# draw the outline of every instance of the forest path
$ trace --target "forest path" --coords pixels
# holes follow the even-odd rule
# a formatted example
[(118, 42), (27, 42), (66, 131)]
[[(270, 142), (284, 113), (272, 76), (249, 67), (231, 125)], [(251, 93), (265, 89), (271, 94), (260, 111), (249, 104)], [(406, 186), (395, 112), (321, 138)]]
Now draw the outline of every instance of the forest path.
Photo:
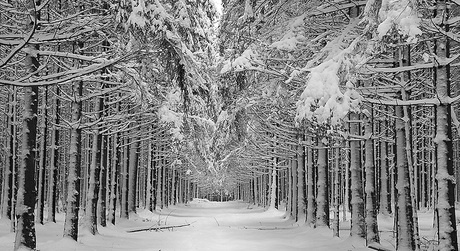
[[(152, 247), (159, 247), (151, 250), (177, 250), (190, 251), (194, 250), (205, 251), (262, 250), (266, 251), (273, 250), (304, 250), (308, 247), (314, 250), (331, 240), (330, 233), (322, 237), (320, 233), (315, 233), (316, 238), (305, 238), (302, 233), (308, 230), (291, 220), (285, 219), (284, 212), (273, 210), (266, 211), (262, 208), (252, 207), (242, 202), (210, 202), (203, 200), (197, 200), (186, 205), (172, 206), (149, 219), (163, 225), (180, 225), (190, 223), (189, 227), (176, 228), (171, 231), (165, 230), (157, 232), (148, 232), (138, 233), (148, 238), (162, 240), (157, 242), (152, 241)], [(141, 212), (140, 217), (148, 218)]]
[[(124, 220), (117, 218), (117, 224), (106, 227), (98, 226), (99, 234), (95, 236), (80, 230), (78, 243), (68, 239), (62, 239), (63, 215), (59, 214), (58, 223), (54, 224), (37, 225), (37, 249), (41, 251), (107, 251), (112, 250), (151, 251), (291, 251), (311, 250), (318, 251), (343, 250), (370, 250), (355, 240), (348, 238), (349, 234), (347, 229), (341, 233), (344, 238), (333, 238), (331, 229), (324, 228), (310, 229), (284, 217), (284, 211), (272, 210), (267, 211), (262, 208), (256, 207), (243, 202), (211, 202), (204, 200), (196, 200), (186, 205), (171, 206), (158, 212), (152, 212), (144, 210), (130, 216), (130, 220)], [(0, 250), (12, 250), (15, 235), (7, 232), (7, 226), (0, 226)], [(158, 226), (174, 226), (190, 224), (190, 226), (181, 227), (156, 231), (144, 231), (128, 234), (128, 230), (139, 229)]]

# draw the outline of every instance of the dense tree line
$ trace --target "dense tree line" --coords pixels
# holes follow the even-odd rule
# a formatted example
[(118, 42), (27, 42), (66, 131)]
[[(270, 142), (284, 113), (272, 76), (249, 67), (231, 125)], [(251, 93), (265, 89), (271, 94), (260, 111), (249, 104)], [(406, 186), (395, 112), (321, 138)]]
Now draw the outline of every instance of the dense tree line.
[(213, 49), (210, 42), (213, 34), (216, 10), (208, 1), (148, 1), (44, 1), (1, 1), (0, 22), (0, 81), (2, 85), (2, 118), (1, 219), (11, 221), (11, 231), (16, 232), (15, 249), (36, 249), (35, 223), (56, 222), (56, 213), (65, 213), (63, 236), (76, 240), (80, 230), (97, 234), (97, 227), (115, 223), (117, 217), (128, 218), (139, 206), (152, 210), (191, 199), (194, 185), (185, 167), (177, 168), (182, 140), (177, 132), (181, 124), (191, 122), (185, 115), (196, 113), (199, 106), (208, 102), (206, 92), (210, 92), (213, 84), (205, 74), (197, 73), (211, 65)]
[[(455, 207), (458, 196), (454, 184), (459, 177), (457, 173), (458, 161), (452, 154), (458, 151), (457, 120), (457, 43), (455, 18), (458, 12), (458, 4), (447, 1), (418, 2), (414, 1), (342, 1), (332, 4), (313, 1), (226, 1), (221, 37), (226, 60), (221, 66), (224, 79), (235, 77), (233, 86), (241, 86), (238, 79), (246, 79), (246, 84), (228, 113), (234, 113), (233, 122), (236, 130), (243, 122), (246, 135), (243, 146), (233, 157), (244, 167), (249, 167), (250, 173), (239, 181), (238, 197), (260, 205), (286, 209), (290, 216), (313, 227), (325, 226), (333, 228), (334, 235), (339, 236), (340, 217), (346, 220), (346, 212), (351, 212), (351, 235), (366, 239), (367, 244), (375, 247), (379, 240), (377, 213), (394, 216), (395, 245), (397, 250), (419, 250), (428, 246), (419, 238), (417, 211), (421, 209), (434, 210), (439, 250), (458, 250)], [(226, 40), (225, 36), (239, 35), (238, 39)], [(270, 198), (274, 194), (276, 203), (270, 203)], [(228, 152), (239, 148), (229, 147)]]
[(378, 249), (380, 240), (377, 214), (393, 217), (396, 250), (421, 250), (426, 245), (418, 234), (418, 210), (433, 210), (439, 250), (458, 250), (455, 209), (460, 194), (454, 183), (459, 180), (458, 89), (457, 1), (391, 1), (383, 0), (322, 2), (298, 0), (224, 0), (221, 18), (208, 0), (114, 1), (80, 1), (50, 0), (0, 1), (0, 40), (1, 160), (1, 218), (16, 234), (15, 249), (36, 249), (35, 225), (56, 221), (56, 213), (66, 213), (63, 236), (77, 241), (79, 230), (97, 234), (97, 228), (116, 223), (117, 217), (128, 218), (140, 207), (153, 211), (199, 197), (222, 200), (239, 199), (264, 207), (286, 210), (287, 216), (310, 227), (329, 227), (337, 237), (341, 222), (351, 220), (351, 236), (367, 240), (366, 244)]

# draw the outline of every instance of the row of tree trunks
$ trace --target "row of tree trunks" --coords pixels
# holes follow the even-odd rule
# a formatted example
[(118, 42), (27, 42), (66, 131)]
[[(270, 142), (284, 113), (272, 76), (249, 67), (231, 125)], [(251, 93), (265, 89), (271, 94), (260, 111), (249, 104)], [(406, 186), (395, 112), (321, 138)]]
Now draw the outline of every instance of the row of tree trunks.
[[(347, 210), (348, 197), (344, 195), (351, 189), (352, 222), (355, 216), (359, 224), (353, 223), (351, 227), (356, 227), (359, 231), (351, 233), (366, 239), (369, 245), (375, 242), (379, 242), (377, 215), (379, 207), (381, 213), (388, 214), (394, 211), (399, 229), (395, 229), (397, 233), (408, 232), (400, 227), (410, 227), (416, 219), (411, 208), (412, 198), (410, 187), (414, 182), (409, 175), (411, 171), (406, 163), (395, 169), (400, 173), (389, 173), (388, 168), (392, 163), (399, 164), (407, 155), (406, 122), (401, 119), (389, 120), (374, 120), (372, 113), (363, 117), (354, 114), (350, 118), (350, 132), (354, 135), (364, 135), (364, 144), (359, 140), (355, 139), (350, 141), (350, 154), (341, 154), (342, 141), (338, 146), (323, 146), (323, 140), (317, 140), (318, 144), (314, 147), (310, 141), (306, 141), (305, 154), (302, 158), (298, 153), (293, 157), (288, 170), (277, 169), (278, 177), (273, 176), (273, 169), (261, 175), (252, 175), (253, 179), (247, 187), (248, 193), (243, 192), (242, 199), (248, 194), (251, 202), (258, 203), (256, 198), (271, 194), (273, 190), (263, 186), (256, 190), (257, 185), (267, 180), (267, 184), (285, 184), (280, 187), (285, 190), (276, 194), (281, 196), (280, 200), (287, 201), (286, 210), (297, 220), (303, 201), (298, 199), (306, 193), (307, 215), (306, 219), (309, 225), (315, 226), (328, 225), (330, 219), (324, 220), (320, 216), (329, 215), (329, 207), (321, 210), (324, 199), (332, 198), (335, 208), (342, 204), (343, 216)], [(389, 135), (392, 124), (396, 122), (395, 141), (388, 141), (388, 136), (376, 142), (372, 134), (381, 133), (385, 136)], [(398, 244), (402, 248), (411, 240), (416, 240), (417, 231), (409, 231), (414, 237), (404, 237), (398, 234)], [(404, 109), (383, 109), (390, 112), (394, 110), (396, 117), (402, 118)], [(328, 160), (323, 152), (329, 149), (333, 153)], [(305, 183), (300, 181), (299, 174), (305, 172)], [(386, 178), (376, 182), (374, 178), (378, 176)], [(348, 177), (348, 163), (351, 167), (351, 175)], [(393, 210), (389, 207), (390, 203), (398, 206)], [(393, 198), (388, 195), (398, 192), (398, 196)], [(376, 161), (374, 155), (378, 154), (381, 160)], [(364, 133), (359, 129), (364, 123)], [(333, 178), (324, 178), (325, 175), (332, 175)], [(356, 185), (357, 181), (361, 181), (361, 185)], [(267, 206), (271, 205), (261, 203), (260, 205)], [(361, 170), (363, 165), (366, 170)], [(334, 220), (339, 218), (334, 215)], [(347, 183), (352, 185), (348, 188)], [(347, 153), (347, 149), (342, 152)], [(273, 166), (277, 163), (273, 161)], [(277, 182), (272, 181), (277, 178)], [(321, 186), (321, 181), (325, 186)], [(352, 198), (362, 198), (357, 200)], [(301, 188), (304, 183), (305, 187)], [(361, 176), (364, 172), (365, 176)], [(346, 181), (350, 178), (350, 182)]]
[(7, 111), (6, 118), (7, 122), (6, 124), (6, 128), (8, 131), (6, 139), (6, 148), (7, 152), (4, 169), (3, 175), (1, 205), (1, 217), (4, 219), (10, 219), (14, 218), (13, 212), (14, 202), (14, 188), (16, 168), (16, 148), (17, 128), (16, 124), (17, 118), (17, 89), (18, 88), (14, 87), (9, 90)]

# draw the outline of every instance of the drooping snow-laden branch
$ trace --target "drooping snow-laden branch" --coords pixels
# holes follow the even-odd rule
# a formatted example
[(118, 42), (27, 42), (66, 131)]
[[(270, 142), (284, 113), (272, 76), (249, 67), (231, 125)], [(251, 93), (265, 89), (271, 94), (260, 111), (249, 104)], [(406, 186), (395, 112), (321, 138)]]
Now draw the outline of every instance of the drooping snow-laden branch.
[(353, 7), (358, 7), (365, 6), (368, 1), (367, 0), (365, 1), (354, 1), (350, 3), (343, 3), (337, 4), (334, 2), (328, 2), (329, 7), (319, 7), (315, 10), (309, 13), (308, 16), (314, 16), (332, 13), (334, 13), (338, 11), (343, 11)]
[[(78, 80), (79, 77), (83, 77), (87, 75), (91, 74), (107, 67), (112, 66), (124, 60), (131, 58), (136, 53), (130, 53), (127, 55), (112, 59), (102, 63), (90, 65), (79, 69), (71, 70), (64, 72), (52, 74), (46, 76), (34, 77), (28, 78), (29, 82), (23, 81), (14, 81), (10, 80), (0, 79), (0, 84), (14, 86), (28, 87), (33, 86), (47, 86), (65, 83), (69, 81)], [(45, 79), (51, 79), (49, 80), (43, 80)]]
[[(9, 54), (4, 58), (0, 60), (0, 69), (6, 65), (13, 57), (27, 45), (34, 35), (36, 31), (38, 26), (37, 17), (36, 15), (37, 11), (35, 4), (35, 1), (32, 1), (34, 10), (33, 11), (34, 15), (32, 15), (34, 19), (32, 22), (32, 27), (30, 31), (21, 42), (19, 42), (13, 50), (11, 50)], [(1, 45), (1, 40), (0, 43)]]
[(104, 63), (108, 61), (108, 59), (104, 58), (105, 54), (100, 54), (97, 56), (87, 56), (79, 54), (67, 52), (51, 51), (36, 50), (31, 52), (33, 53), (40, 56), (50, 56), (54, 57), (71, 59), (84, 61), (96, 63)]
[(411, 100), (405, 100), (393, 99), (385, 100), (379, 99), (365, 98), (364, 97), (363, 102), (368, 102), (368, 103), (384, 105), (395, 106), (412, 106), (416, 105), (421, 106), (434, 106), (444, 104), (453, 104), (459, 101), (460, 99), (460, 95), (452, 98), (450, 97), (442, 97), (425, 99)]
[[(74, 41), (84, 36), (85, 35), (93, 33), (96, 29), (92, 27), (88, 27), (75, 32), (71, 32), (60, 34), (52, 34), (35, 31), (27, 42), (30, 44), (59, 43), (62, 42)], [(28, 38), (21, 35), (2, 35), (0, 38), (0, 45), (6, 45), (10, 46), (19, 45), (23, 43), (24, 39)]]
[(415, 64), (408, 66), (403, 66), (388, 68), (374, 67), (366, 66), (364, 67), (365, 73), (364, 71), (361, 73), (365, 74), (386, 73), (398, 73), (406, 71), (411, 71), (423, 69), (429, 69), (434, 67), (451, 65), (452, 66), (459, 66), (451, 63), (460, 57), (460, 53), (449, 58), (443, 59), (434, 57), (434, 62), (433, 62), (421, 64)]

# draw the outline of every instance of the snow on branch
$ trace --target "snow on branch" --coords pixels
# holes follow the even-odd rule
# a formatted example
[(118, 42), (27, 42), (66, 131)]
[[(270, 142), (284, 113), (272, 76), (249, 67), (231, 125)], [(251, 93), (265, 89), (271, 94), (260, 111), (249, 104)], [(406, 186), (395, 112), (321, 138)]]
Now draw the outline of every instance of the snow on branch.
[[(357, 110), (360, 102), (359, 95), (354, 88), (353, 84), (350, 80), (346, 81), (344, 80), (350, 78), (349, 73), (350, 68), (354, 65), (350, 57), (351, 51), (352, 53), (361, 38), (360, 35), (344, 50), (317, 66), (312, 68), (310, 73), (304, 90), (296, 105), (297, 109), (296, 114), (296, 121), (298, 122), (305, 119), (310, 120), (314, 120), (321, 124), (330, 122), (334, 125), (339, 123), (350, 111)], [(343, 94), (339, 87), (345, 82), (346, 91)]]
[(379, 25), (377, 29), (378, 35), (380, 39), (387, 35), (392, 29), (396, 29), (400, 34), (407, 37), (407, 42), (412, 43), (417, 41), (417, 35), (421, 35), (423, 33), (419, 28), (421, 20), (417, 15), (417, 13), (414, 7), (417, 3), (413, 3), (413, 0), (383, 0), (381, 8), (379, 12), (379, 16), (382, 21)]
[(305, 18), (306, 14), (294, 18), (291, 22), (287, 31), (280, 40), (273, 43), (268, 47), (279, 49), (278, 50), (294, 51), (293, 50), (297, 49), (297, 45), (303, 43), (306, 39), (304, 35), (302, 34), (298, 34), (299, 32), (305, 24)]
[(241, 71), (253, 68), (253, 62), (255, 62), (259, 64), (263, 64), (258, 58), (260, 57), (259, 56), (256, 51), (255, 51), (250, 48), (248, 48), (239, 56), (233, 60), (227, 60), (225, 61), (220, 73), (223, 74), (228, 72), (232, 70), (237, 71)]
[(170, 129), (170, 134), (171, 132), (173, 138), (178, 140), (180, 141), (184, 139), (184, 135), (181, 132), (182, 122), (183, 118), (182, 114), (177, 113), (171, 110), (166, 106), (162, 106), (158, 111), (158, 118), (159, 116), (161, 122), (165, 124), (172, 124), (172, 126)]
[(353, 1), (350, 3), (342, 3), (338, 4), (337, 2), (332, 2), (332, 4), (328, 2), (327, 3), (326, 5), (321, 6), (317, 8), (308, 15), (310, 16), (314, 16), (327, 14), (335, 12), (340, 11), (354, 7), (358, 7), (366, 5), (367, 1), (365, 0), (363, 1)]
[(181, 113), (179, 113), (172, 110), (179, 105), (181, 101), (180, 92), (179, 90), (173, 89), (168, 93), (166, 97), (166, 102), (159, 109), (157, 113), (160, 122), (167, 125), (172, 125), (169, 131), (174, 139), (181, 141), (184, 139), (184, 135), (182, 134), (181, 129), (183, 125), (183, 121), (184, 115)]

